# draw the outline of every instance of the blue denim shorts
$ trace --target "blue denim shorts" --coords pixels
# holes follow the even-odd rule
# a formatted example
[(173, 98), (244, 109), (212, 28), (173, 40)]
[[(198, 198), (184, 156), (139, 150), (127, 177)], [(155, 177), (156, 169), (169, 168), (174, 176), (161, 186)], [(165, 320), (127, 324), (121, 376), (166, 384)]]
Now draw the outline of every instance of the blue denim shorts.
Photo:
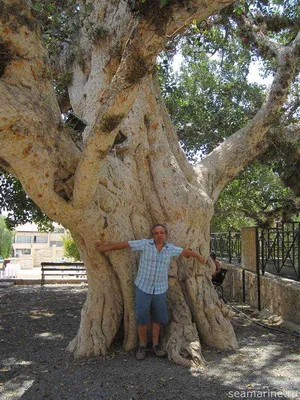
[(149, 294), (144, 292), (137, 287), (136, 288), (136, 295), (135, 299), (136, 303), (136, 325), (147, 325), (150, 321), (150, 316), (152, 321), (162, 324), (168, 324), (168, 314), (166, 302), (166, 292), (162, 294)]

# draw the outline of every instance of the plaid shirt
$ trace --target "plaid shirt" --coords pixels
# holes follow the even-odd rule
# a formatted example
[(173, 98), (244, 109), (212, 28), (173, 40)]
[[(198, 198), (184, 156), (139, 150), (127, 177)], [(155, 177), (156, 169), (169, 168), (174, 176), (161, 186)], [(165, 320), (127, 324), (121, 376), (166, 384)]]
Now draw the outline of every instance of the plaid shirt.
[(166, 242), (160, 253), (157, 249), (153, 239), (143, 239), (128, 242), (132, 250), (141, 252), (139, 264), (139, 268), (135, 283), (137, 287), (146, 293), (151, 294), (163, 294), (168, 288), (168, 271), (171, 259), (171, 257), (180, 255), (183, 249), (184, 248), (178, 247)]

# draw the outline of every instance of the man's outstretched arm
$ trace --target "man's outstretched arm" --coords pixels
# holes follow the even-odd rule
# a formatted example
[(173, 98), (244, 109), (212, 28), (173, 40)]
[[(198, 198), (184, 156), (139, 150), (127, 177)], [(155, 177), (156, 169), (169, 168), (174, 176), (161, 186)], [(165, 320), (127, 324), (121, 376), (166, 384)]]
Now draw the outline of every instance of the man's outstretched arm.
[(205, 264), (206, 262), (206, 258), (199, 253), (195, 251), (187, 249), (183, 249), (181, 253), (182, 256), (187, 257), (192, 257), (197, 259), (201, 264)]
[(110, 244), (103, 242), (96, 242), (96, 247), (98, 251), (102, 252), (106, 252), (123, 249), (130, 248), (129, 242), (119, 242), (111, 244)]

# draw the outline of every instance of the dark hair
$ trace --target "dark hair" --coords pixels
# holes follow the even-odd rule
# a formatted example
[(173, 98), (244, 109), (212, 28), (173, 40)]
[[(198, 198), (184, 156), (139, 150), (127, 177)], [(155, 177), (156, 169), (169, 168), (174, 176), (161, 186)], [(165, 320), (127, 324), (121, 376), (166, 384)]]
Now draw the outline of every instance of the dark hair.
[(162, 227), (164, 230), (166, 235), (167, 233), (168, 235), (168, 231), (167, 229), (164, 225), (160, 224), (158, 224), (154, 225), (151, 229), (151, 233), (153, 236), (153, 232), (154, 228), (158, 227)]
[(215, 252), (211, 252), (210, 255), (210, 256), (214, 261), (216, 259), (216, 255)]

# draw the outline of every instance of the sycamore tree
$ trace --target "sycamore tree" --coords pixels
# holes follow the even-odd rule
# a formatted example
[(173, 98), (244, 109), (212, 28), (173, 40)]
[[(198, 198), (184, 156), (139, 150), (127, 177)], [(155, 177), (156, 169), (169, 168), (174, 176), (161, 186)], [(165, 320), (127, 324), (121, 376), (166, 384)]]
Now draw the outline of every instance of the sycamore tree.
[[(20, 181), (27, 194), (47, 216), (70, 230), (86, 266), (89, 286), (87, 298), (82, 310), (80, 328), (68, 348), (78, 357), (105, 354), (119, 331), (123, 332), (123, 345), (127, 351), (136, 345), (133, 282), (138, 260), (127, 250), (101, 254), (94, 249), (96, 239), (111, 242), (148, 237), (151, 225), (164, 222), (169, 228), (169, 240), (177, 245), (198, 250), (205, 255), (209, 255), (210, 225), (215, 203), (224, 186), (265, 149), (268, 133), (279, 124), (299, 62), (300, 35), (292, 22), (293, 16), (283, 17), (281, 12), (268, 14), (260, 2), (243, 2), (234, 7), (232, 0), (171, 0), (167, 1), (149, 0), (126, 1), (122, 0), (57, 1), (0, 0), (0, 90), (1, 94), (0, 119), (1, 146), (0, 165), (9, 174)], [(155, 76), (156, 57), (173, 37), (183, 35), (192, 22), (216, 23), (218, 16), (232, 23), (252, 48), (267, 54), (274, 71), (273, 83), (261, 106), (246, 124), (233, 128), (231, 134), (194, 166), (190, 164), (183, 152), (163, 101)], [(221, 349), (235, 349), (237, 344), (226, 306), (219, 301), (211, 283), (211, 268), (195, 261), (179, 259), (170, 268), (168, 299), (170, 322), (163, 332), (162, 342), (172, 360), (185, 365), (201, 364), (201, 343)], [(72, 110), (85, 125), (82, 137), (63, 122), (62, 114)], [(279, 40), (271, 26), (274, 18), (286, 33), (286, 41)], [(292, 136), (297, 130), (297, 123), (288, 127)]]

